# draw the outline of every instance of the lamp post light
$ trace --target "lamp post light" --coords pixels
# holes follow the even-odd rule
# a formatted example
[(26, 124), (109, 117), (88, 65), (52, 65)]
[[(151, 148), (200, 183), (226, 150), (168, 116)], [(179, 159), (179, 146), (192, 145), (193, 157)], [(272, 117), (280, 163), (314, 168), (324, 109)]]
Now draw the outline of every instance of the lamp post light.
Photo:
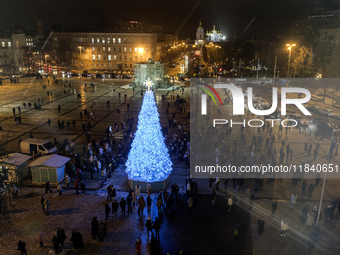
[(48, 55), (43, 56), (45, 57), (46, 71), (47, 74), (48, 72), (48, 67), (47, 58), (50, 56)]
[(291, 55), (292, 47), (294, 47), (297, 45), (295, 44), (286, 44), (286, 47), (288, 47), (289, 54), (288, 63), (288, 69), (287, 76), (289, 79), (290, 71), (290, 67)]
[(79, 71), (81, 68), (81, 51), (82, 47), (80, 46), (78, 46), (79, 52)]

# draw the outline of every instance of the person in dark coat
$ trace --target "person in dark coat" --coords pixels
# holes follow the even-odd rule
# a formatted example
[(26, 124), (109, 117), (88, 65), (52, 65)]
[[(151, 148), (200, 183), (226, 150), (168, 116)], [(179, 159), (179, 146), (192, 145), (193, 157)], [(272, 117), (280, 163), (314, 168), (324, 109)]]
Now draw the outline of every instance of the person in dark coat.
[(18, 248), (16, 249), (20, 251), (22, 255), (24, 254), (27, 255), (26, 247), (24, 246), (26, 246), (25, 242), (24, 242), (20, 240), (18, 243)]
[(97, 217), (94, 217), (91, 223), (91, 224), (92, 231), (91, 231), (94, 241), (98, 235), (99, 225), (99, 221), (98, 223)]
[(64, 244), (65, 239), (66, 241), (67, 235), (66, 237), (64, 229), (58, 228), (57, 235), (58, 240), (62, 247)]
[(45, 194), (49, 193), (48, 192), (49, 190), (51, 194), (52, 192), (51, 188), (50, 190), (50, 184), (48, 179), (45, 184)]
[(119, 203), (119, 204), (121, 208), (121, 216), (124, 216), (125, 218), (125, 214), (126, 208), (125, 210), (126, 206), (126, 202), (124, 198), (122, 198), (120, 202)]
[(118, 213), (117, 214), (119, 206), (119, 205), (117, 201), (114, 199), (113, 200), (112, 206), (112, 210), (113, 218), (115, 215), (117, 220), (118, 215), (117, 217)]
[(156, 217), (154, 222), (153, 223), (152, 227), (155, 231), (156, 239), (160, 240), (159, 239), (159, 235), (160, 225), (160, 219), (159, 221), (158, 217)]
[(85, 194), (85, 190), (86, 186), (84, 182), (82, 181), (81, 180), (80, 185), (82, 192), (82, 194)]
[(100, 242), (101, 241), (103, 241), (105, 236), (106, 236), (107, 227), (107, 223), (106, 221), (102, 221), (99, 226), (98, 234)]
[(149, 241), (149, 233), (150, 231), (153, 235), (152, 228), (152, 224), (151, 219), (152, 218), (148, 217), (145, 225), (147, 230), (148, 239)]
[(44, 194), (41, 198), (41, 202), (43, 213), (44, 211), (44, 205), (45, 199)]
[(132, 197), (133, 196), (129, 195), (128, 196), (126, 199), (128, 209), (127, 213), (129, 214), (132, 213)]
[(261, 237), (261, 235), (264, 231), (264, 227), (265, 221), (263, 219), (259, 218), (257, 222), (258, 228), (258, 233)]

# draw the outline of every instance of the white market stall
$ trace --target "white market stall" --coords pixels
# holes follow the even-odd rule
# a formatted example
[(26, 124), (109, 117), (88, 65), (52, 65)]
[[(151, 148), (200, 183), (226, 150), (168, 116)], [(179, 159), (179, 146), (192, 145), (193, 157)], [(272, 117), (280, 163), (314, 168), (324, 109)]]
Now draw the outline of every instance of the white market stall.
[(31, 163), (29, 166), (31, 167), (32, 177), (32, 183), (35, 184), (45, 184), (48, 179), (50, 183), (52, 185), (57, 185), (57, 183), (62, 181), (64, 178), (65, 166), (68, 161), (70, 161), (70, 158), (69, 158), (55, 154), (51, 155), (45, 156), (39, 158)]

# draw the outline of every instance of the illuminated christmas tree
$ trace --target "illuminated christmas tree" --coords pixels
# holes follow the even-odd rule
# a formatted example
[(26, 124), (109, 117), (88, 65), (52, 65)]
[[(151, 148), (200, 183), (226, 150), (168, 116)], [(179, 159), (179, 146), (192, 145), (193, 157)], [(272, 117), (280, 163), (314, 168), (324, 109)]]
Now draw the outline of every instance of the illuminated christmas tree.
[(172, 162), (169, 155), (168, 149), (166, 146), (161, 129), (157, 108), (152, 90), (149, 89), (153, 84), (149, 77), (145, 84), (148, 88), (145, 94), (141, 110), (138, 117), (138, 122), (137, 129), (126, 164), (126, 171), (128, 174), (130, 180), (148, 182), (148, 183), (165, 180), (170, 174), (172, 170)]

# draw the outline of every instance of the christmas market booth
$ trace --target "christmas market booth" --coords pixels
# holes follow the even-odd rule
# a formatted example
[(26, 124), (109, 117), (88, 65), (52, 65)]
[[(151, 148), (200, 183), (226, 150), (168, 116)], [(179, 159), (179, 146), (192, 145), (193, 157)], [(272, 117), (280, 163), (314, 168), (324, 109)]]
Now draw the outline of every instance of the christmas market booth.
[(3, 156), (0, 160), (0, 175), (2, 175), (5, 182), (16, 183), (14, 182), (19, 182), (24, 178), (26, 177), (28, 172), (27, 169), (27, 161), (32, 158), (31, 156), (19, 153), (14, 153), (6, 156)]
[(64, 179), (65, 166), (68, 161), (70, 161), (70, 158), (69, 158), (55, 154), (51, 155), (45, 156), (39, 158), (31, 163), (29, 166), (31, 167), (32, 177), (32, 183), (35, 184), (41, 185), (45, 184), (48, 179), (51, 185), (56, 185)]

